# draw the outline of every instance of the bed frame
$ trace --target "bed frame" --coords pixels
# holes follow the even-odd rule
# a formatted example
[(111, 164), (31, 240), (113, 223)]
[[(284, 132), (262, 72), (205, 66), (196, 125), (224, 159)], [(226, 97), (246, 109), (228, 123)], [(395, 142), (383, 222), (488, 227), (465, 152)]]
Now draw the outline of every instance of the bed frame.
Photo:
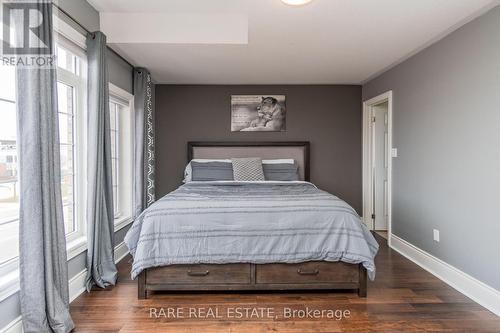
[[(170, 265), (145, 269), (138, 277), (138, 299), (146, 299), (149, 291), (216, 291), (261, 290), (349, 290), (356, 291), (360, 297), (367, 297), (367, 271), (361, 264), (352, 264), (341, 262), (310, 261), (294, 264), (275, 263), (267, 264), (237, 263), (233, 264), (216, 264)], [(300, 179), (309, 181), (309, 142), (188, 142), (188, 161), (194, 158), (223, 158), (238, 157), (287, 158), (292, 158), (296, 160), (299, 166)]]

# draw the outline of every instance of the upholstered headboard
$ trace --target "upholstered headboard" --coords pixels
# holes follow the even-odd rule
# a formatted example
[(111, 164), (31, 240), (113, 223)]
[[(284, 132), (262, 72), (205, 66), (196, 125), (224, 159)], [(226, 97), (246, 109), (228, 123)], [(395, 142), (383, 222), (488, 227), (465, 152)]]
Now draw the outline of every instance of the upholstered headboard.
[(259, 157), (263, 159), (294, 159), (299, 167), (299, 175), (301, 180), (309, 181), (309, 142), (188, 142), (188, 162), (194, 158), (209, 159), (221, 159), (247, 157)]

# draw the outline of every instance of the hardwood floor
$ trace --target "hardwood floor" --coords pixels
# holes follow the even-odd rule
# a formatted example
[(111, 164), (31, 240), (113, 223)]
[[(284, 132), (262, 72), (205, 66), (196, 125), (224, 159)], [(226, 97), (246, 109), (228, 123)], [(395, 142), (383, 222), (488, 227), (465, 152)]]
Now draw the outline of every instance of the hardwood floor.
[[(157, 332), (240, 332), (244, 333), (269, 332), (438, 332), (500, 332), (500, 318), (472, 301), (386, 246), (386, 240), (376, 235), (381, 247), (376, 259), (377, 275), (375, 282), (368, 281), (368, 298), (358, 298), (357, 293), (324, 293), (241, 293), (155, 294), (145, 300), (137, 300), (137, 282), (130, 280), (130, 257), (125, 258), (119, 265), (119, 281), (117, 286), (108, 290), (100, 290), (79, 296), (71, 305), (71, 313), (76, 325), (74, 332), (120, 332), (124, 333)], [(298, 318), (303, 314), (295, 311), (295, 318), (284, 318), (294, 310), (306, 310), (307, 307), (322, 318)], [(150, 312), (155, 313), (161, 318), (150, 318)], [(238, 308), (243, 318), (237, 319)], [(167, 318), (169, 311), (184, 311), (173, 313)]]

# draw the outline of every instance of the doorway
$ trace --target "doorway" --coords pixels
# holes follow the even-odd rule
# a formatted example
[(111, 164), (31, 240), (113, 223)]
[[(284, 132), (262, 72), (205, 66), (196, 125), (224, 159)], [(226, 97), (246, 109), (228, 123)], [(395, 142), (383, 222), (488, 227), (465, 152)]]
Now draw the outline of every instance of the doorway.
[(391, 195), (392, 181), (391, 177), (392, 163), (392, 158), (396, 151), (392, 149), (392, 92), (391, 91), (375, 97), (363, 103), (363, 222), (372, 230), (388, 240), (389, 246), (391, 241)]

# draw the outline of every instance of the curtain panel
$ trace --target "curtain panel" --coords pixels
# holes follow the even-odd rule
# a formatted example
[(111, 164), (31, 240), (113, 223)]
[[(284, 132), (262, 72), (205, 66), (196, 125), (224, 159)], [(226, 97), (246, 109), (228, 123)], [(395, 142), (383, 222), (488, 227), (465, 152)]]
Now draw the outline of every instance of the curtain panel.
[(114, 260), (114, 217), (112, 179), (110, 122), (108, 74), (106, 59), (106, 37), (101, 31), (87, 35), (88, 79), (88, 105), (87, 170), (87, 231), (88, 239), (86, 287), (89, 292), (94, 284), (102, 288), (116, 284), (117, 276), (117, 270)]
[[(74, 326), (69, 310), (68, 283), (66, 246), (61, 191), (60, 158), (56, 71), (53, 67), (19, 67), (17, 69), (16, 91), (17, 125), (17, 145), (19, 161), (20, 193), (19, 244), (20, 278), (20, 301), (23, 329), (25, 333), (70, 332)], [(54, 55), (54, 39), (52, 27), (52, 3), (44, 1), (30, 3), (32, 9), (38, 10), (43, 18), (41, 25), (35, 28), (37, 34)], [(21, 39), (25, 26), (22, 22), (13, 21), (17, 38)], [(37, 54), (32, 51), (29, 56), (47, 56), (42, 50)]]
[(155, 201), (155, 145), (154, 122), (153, 84), (150, 72), (144, 68), (134, 68), (134, 101), (135, 125), (134, 180), (134, 217), (137, 217), (141, 212)]

